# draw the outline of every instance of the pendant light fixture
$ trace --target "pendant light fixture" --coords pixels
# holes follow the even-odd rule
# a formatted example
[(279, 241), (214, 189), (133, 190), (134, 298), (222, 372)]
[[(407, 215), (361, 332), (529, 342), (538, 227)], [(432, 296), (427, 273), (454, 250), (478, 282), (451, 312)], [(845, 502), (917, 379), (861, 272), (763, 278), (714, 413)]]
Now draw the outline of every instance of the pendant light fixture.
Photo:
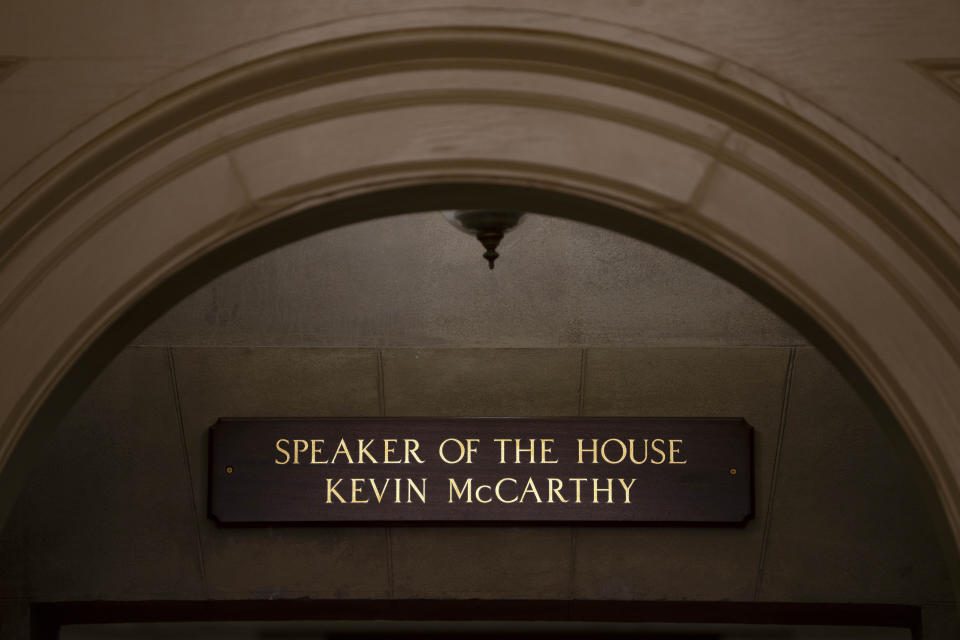
[(486, 250), (483, 256), (488, 262), (491, 271), (494, 267), (494, 262), (500, 255), (496, 250), (505, 234), (515, 228), (523, 219), (525, 213), (516, 211), (480, 209), (482, 210), (459, 210), (443, 212), (444, 217), (454, 226), (466, 233), (478, 239)]

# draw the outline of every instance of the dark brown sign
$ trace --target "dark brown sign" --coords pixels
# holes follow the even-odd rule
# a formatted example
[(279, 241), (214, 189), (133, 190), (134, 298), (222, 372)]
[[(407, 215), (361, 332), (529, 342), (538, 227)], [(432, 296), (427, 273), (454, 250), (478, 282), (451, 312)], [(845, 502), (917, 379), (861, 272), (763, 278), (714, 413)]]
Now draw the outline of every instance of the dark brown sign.
[(741, 419), (640, 419), (620, 418), (518, 419), (514, 418), (380, 419), (221, 419), (211, 430), (209, 514), (221, 523), (450, 522), (739, 523), (753, 516), (752, 429)]

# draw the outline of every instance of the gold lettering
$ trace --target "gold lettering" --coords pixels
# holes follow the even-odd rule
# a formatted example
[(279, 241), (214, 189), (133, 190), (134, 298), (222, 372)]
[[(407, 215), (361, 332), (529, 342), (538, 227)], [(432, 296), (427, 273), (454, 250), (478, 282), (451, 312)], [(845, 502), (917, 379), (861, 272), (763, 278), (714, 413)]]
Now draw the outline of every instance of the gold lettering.
[(607, 479), (607, 488), (603, 489), (599, 488), (599, 478), (592, 478), (594, 492), (593, 503), (595, 504), (599, 503), (599, 492), (607, 492), (607, 504), (613, 504), (612, 492), (613, 488), (613, 480), (610, 478)]
[(576, 488), (575, 491), (575, 503), (580, 505), (581, 501), (581, 483), (588, 480), (585, 478), (571, 478), (570, 481), (574, 483)]
[(318, 461), (317, 457), (321, 452), (322, 445), (325, 441), (322, 439), (311, 439), (311, 464), (325, 464), (328, 462), (326, 460), (322, 460)]
[(467, 445), (467, 455), (466, 464), (472, 464), (472, 455), (477, 453), (478, 447), (479, 439), (471, 438), (466, 439)]
[(512, 478), (502, 478), (496, 483), (494, 491), (497, 499), (502, 503), (512, 503), (517, 502), (518, 498), (516, 496), (511, 500), (505, 500), (501, 494), (501, 485), (506, 482), (511, 482), (515, 485), (517, 485), (517, 481)]
[(376, 484), (375, 479), (371, 478), (370, 480), (377, 503), (381, 503), (383, 498), (385, 494), (390, 481), (390, 479), (385, 479), (383, 484), (382, 490), (378, 489)]
[(642, 460), (637, 460), (635, 456), (634, 447), (635, 442), (634, 439), (630, 439), (630, 458), (632, 463), (637, 464), (643, 464), (647, 461), (648, 453), (648, 439), (643, 439), (644, 449), (644, 454)]
[(491, 490), (493, 488), (489, 485), (479, 485), (476, 490), (476, 497), (478, 502), (481, 503), (486, 504), (491, 502), (493, 498), (489, 497), (485, 499), (482, 498), (480, 494), (482, 489)]
[(564, 503), (568, 502), (568, 500), (564, 498), (560, 492), (563, 486), (562, 480), (555, 478), (548, 478), (548, 503), (554, 503), (554, 496), (555, 494), (559, 502)]
[(404, 463), (408, 464), (411, 457), (415, 459), (418, 464), (423, 464), (424, 461), (416, 453), (420, 445), (416, 439), (404, 439), (404, 447), (405, 451), (404, 456)]
[(631, 504), (630, 493), (632, 487), (636, 481), (635, 477), (631, 479), (629, 484), (626, 483), (622, 477), (618, 479), (622, 486), (625, 492), (625, 497), (624, 504)]
[[(533, 478), (529, 478), (520, 498), (520, 502), (523, 503), (525, 498), (528, 493), (532, 493), (535, 498), (537, 503), (542, 503), (542, 500), (536, 488)], [(532, 445), (531, 443), (531, 456), (532, 454)]]
[[(686, 460), (679, 461), (675, 458), (679, 455), (679, 446), (683, 443), (682, 439), (670, 439), (669, 442), (669, 464), (686, 464)], [(674, 443), (678, 443), (675, 447)]]
[(372, 438), (365, 443), (364, 439), (358, 439), (358, 464), (362, 464), (364, 455), (368, 457), (371, 463), (376, 464), (379, 462), (366, 450), (372, 445), (374, 441)]
[(652, 441), (650, 446), (653, 451), (660, 454), (660, 458), (659, 462), (651, 459), (651, 464), (662, 464), (666, 459), (666, 453), (660, 448), (658, 448), (657, 443), (660, 443), (661, 447), (666, 443), (662, 438), (657, 438)]
[[(627, 448), (623, 441), (616, 439), (607, 439), (601, 447), (601, 456), (606, 463), (613, 464), (619, 464), (627, 457)], [(611, 443), (615, 443), (620, 446), (621, 451), (619, 459), (613, 460), (608, 457), (606, 452), (607, 446)]]
[(346, 503), (346, 501), (343, 497), (337, 490), (337, 486), (341, 483), (342, 479), (337, 479), (335, 483), (329, 478), (326, 479), (327, 492), (326, 503), (328, 504), (332, 503), (332, 496), (336, 496), (340, 503)]
[(384, 439), (384, 464), (398, 464), (402, 462), (399, 458), (395, 459), (391, 459), (391, 455), (396, 454), (396, 450), (395, 447), (398, 440), (394, 438)]
[(465, 480), (462, 488), (458, 487), (455, 478), (449, 478), (449, 496), (448, 503), (454, 503), (454, 494), (456, 494), (458, 501), (462, 501), (465, 494), (466, 496), (466, 502), (472, 502), (472, 479), (468, 478)]
[[(361, 478), (352, 478), (351, 481), (351, 503), (355, 503), (364, 504), (369, 502), (368, 499), (359, 500), (358, 496), (362, 490), (362, 485), (365, 481)], [(360, 485), (358, 488), (358, 482)]]
[(293, 464), (299, 464), (299, 454), (304, 453), (308, 450), (308, 441), (301, 439), (296, 439), (293, 441), (294, 445), (294, 460)]
[(505, 464), (505, 443), (509, 441), (509, 439), (501, 438), (495, 438), (493, 442), (497, 442), (500, 446), (500, 451), (499, 464)]
[(284, 454), (285, 458), (282, 462), (277, 458), (275, 460), (275, 464), (283, 465), (288, 463), (290, 459), (290, 453), (281, 447), (281, 443), (285, 443), (289, 445), (289, 439), (278, 439), (276, 443), (276, 448), (278, 452)]
[[(514, 455), (514, 464), (528, 463), (531, 464), (544, 463), (548, 464), (557, 462), (557, 460), (546, 460), (547, 454), (551, 452), (551, 447), (547, 443), (553, 443), (554, 439), (539, 439), (535, 438), (523, 439), (518, 438), (514, 439), (496, 438), (493, 440), (498, 443), (500, 447), (500, 456), (499, 463), (502, 464), (506, 463), (506, 446), (508, 442), (512, 443)], [(536, 453), (538, 440), (540, 444), (539, 452), (539, 459)], [(525, 439), (530, 444), (527, 447), (521, 446)], [(521, 458), (526, 456), (526, 461)]]
[(593, 447), (590, 449), (585, 449), (583, 445), (583, 439), (578, 439), (578, 464), (583, 464), (584, 452), (587, 451), (593, 454), (593, 458), (592, 463), (595, 464), (597, 463), (597, 447), (598, 439), (592, 439)]
[(416, 493), (422, 503), (426, 504), (426, 499), (425, 495), (426, 491), (426, 478), (420, 478), (421, 485), (418, 487), (413, 480), (408, 478), (407, 481), (407, 503), (412, 503), (412, 493)]
[(341, 438), (335, 452), (330, 461), (333, 465), (336, 463), (338, 456), (342, 455), (346, 457), (348, 463), (353, 465), (353, 459), (345, 440)]
[(515, 463), (521, 463), (521, 453), (529, 454), (529, 463), (535, 463), (534, 448), (535, 450), (535, 439), (532, 438), (528, 440), (530, 444), (529, 448), (523, 448), (520, 444), (522, 439), (516, 439), (515, 444)]
[[(453, 438), (448, 438), (441, 443), (438, 451), (441, 459), (444, 463), (451, 464), (459, 463), (466, 455), (466, 449), (463, 443), (459, 439)], [(456, 459), (448, 459), (444, 453), (445, 445), (450, 442), (456, 443), (459, 448), (459, 454)]]
[[(552, 453), (552, 445), (555, 441), (551, 438), (552, 439), (541, 439), (541, 458), (540, 462), (544, 464), (549, 464), (558, 463), (558, 459), (548, 460), (547, 458), (547, 454)], [(549, 447), (547, 443), (551, 443)]]

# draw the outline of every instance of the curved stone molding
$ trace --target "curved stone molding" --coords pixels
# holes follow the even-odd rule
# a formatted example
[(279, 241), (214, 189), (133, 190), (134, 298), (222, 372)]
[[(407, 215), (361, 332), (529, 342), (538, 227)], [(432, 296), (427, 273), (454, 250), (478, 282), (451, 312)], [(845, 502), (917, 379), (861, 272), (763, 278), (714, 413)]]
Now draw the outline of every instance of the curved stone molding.
[(10, 455), (25, 433), (35, 442), (69, 396), (63, 380), (82, 385), (97, 372), (92, 360), (80, 360), (96, 344), (112, 344), (164, 310), (154, 292), (173, 281), (173, 296), (199, 285), (176, 275), (210, 258), (219, 271), (299, 235), (369, 218), (429, 208), (487, 205), (518, 206), (607, 226), (690, 254), (688, 239), (779, 293), (828, 335), (865, 375), (903, 429), (931, 476), (956, 544), (960, 544), (960, 365), (960, 225), (956, 215), (909, 173), (854, 132), (747, 71), (694, 49), (626, 28), (542, 13), (467, 11), (396, 12), (317, 26), (225, 53), (159, 83), (74, 133), (0, 190), (0, 355), (8, 372), (0, 389), (0, 463), (4, 463), (2, 512), (10, 502), (17, 461), (30, 455)]
[(909, 61), (909, 65), (927, 77), (954, 99), (960, 100), (960, 58), (943, 58), (939, 59), (924, 59)]
[(4, 81), (11, 75), (22, 65), (23, 61), (19, 58), (7, 57), (0, 57), (0, 82)]

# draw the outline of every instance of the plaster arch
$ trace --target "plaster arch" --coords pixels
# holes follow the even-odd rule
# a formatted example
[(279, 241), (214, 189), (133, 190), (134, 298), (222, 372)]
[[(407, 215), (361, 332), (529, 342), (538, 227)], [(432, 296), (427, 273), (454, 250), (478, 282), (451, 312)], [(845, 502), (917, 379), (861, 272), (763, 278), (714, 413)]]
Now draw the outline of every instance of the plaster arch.
[(369, 218), (440, 207), (510, 206), (575, 218), (648, 239), (713, 267), (799, 318), (852, 363), (891, 412), (928, 473), (956, 548), (960, 547), (960, 290), (960, 221), (921, 181), (856, 133), (797, 97), (732, 63), (702, 51), (617, 25), (536, 12), (466, 11), (397, 11), (320, 25), (248, 45), (197, 64), (116, 106), (75, 132), (0, 189), (0, 354), (7, 372), (0, 393), (1, 514), (7, 511), (26, 463), (71, 397), (136, 330), (210, 275), (298, 236)]

